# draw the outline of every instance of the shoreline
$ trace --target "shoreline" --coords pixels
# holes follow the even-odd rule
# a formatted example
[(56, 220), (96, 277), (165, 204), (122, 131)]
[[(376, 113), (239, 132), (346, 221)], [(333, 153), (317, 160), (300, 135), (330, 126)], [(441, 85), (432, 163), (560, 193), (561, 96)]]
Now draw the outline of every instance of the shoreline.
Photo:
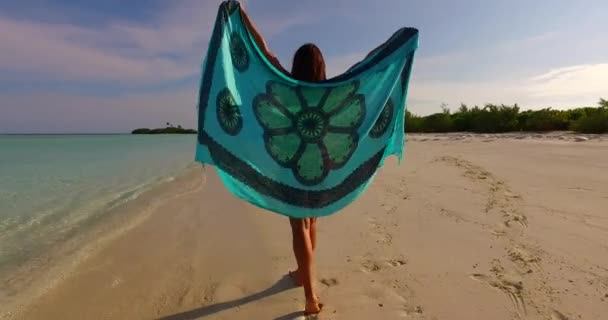
[(429, 141), (424, 139), (429, 137), (434, 139), (452, 141), (456, 141), (470, 139), (478, 139), (482, 138), (487, 140), (492, 139), (496, 140), (500, 139), (511, 140), (531, 140), (552, 141), (576, 142), (599, 141), (608, 141), (608, 134), (588, 134), (578, 133), (571, 131), (551, 131), (549, 132), (521, 132), (499, 133), (483, 133), (461, 132), (439, 133), (406, 133), (406, 138), (408, 137), (415, 141)]
[[(608, 163), (608, 142), (604, 140), (574, 142), (569, 140), (483, 136), (467, 137), (425, 134), (409, 136), (404, 159), (401, 166), (390, 156), (367, 192), (343, 211), (319, 220), (319, 247), (316, 253), (316, 287), (325, 307), (320, 317), (335, 319), (531, 319), (598, 319), (608, 311), (608, 233), (608, 217), (604, 209), (608, 206)], [(286, 272), (294, 267), (287, 218), (251, 206), (228, 193), (211, 167), (202, 171), (199, 166), (181, 178), (163, 185), (157, 192), (169, 198), (162, 201), (153, 193), (142, 194), (140, 206), (133, 203), (113, 225), (123, 228), (110, 234), (84, 255), (70, 273), (9, 319), (167, 319), (302, 319), (303, 291), (292, 286)]]
[[(0, 137), (3, 136), (112, 136), (121, 135), (130, 136), (134, 134), (127, 132), (122, 133), (0, 133)], [(186, 135), (196, 135), (196, 133), (179, 133)], [(162, 134), (155, 134), (158, 135), (174, 135), (170, 133), (164, 133)]]
[[(13, 315), (18, 314), (32, 302), (69, 276), (72, 271), (83, 261), (113, 239), (132, 228), (143, 221), (152, 208), (171, 198), (174, 185), (182, 184), (186, 176), (201, 169), (195, 164), (191, 164), (169, 175), (157, 177), (146, 183), (121, 193), (119, 197), (105, 203), (104, 208), (99, 208), (100, 212), (90, 218), (80, 227), (77, 233), (64, 242), (51, 247), (45, 252), (29, 258), (11, 273), (9, 277), (3, 280), (7, 294), (3, 298), (3, 308), (0, 319), (12, 319)], [(154, 200), (153, 198), (168, 194), (168, 199)], [(125, 194), (129, 196), (125, 199), (121, 199)]]

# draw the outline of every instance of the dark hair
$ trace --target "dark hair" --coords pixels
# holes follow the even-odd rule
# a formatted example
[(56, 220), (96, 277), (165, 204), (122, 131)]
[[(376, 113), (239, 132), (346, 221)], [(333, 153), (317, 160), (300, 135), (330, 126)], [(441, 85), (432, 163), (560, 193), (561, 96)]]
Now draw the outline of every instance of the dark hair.
[(294, 56), (291, 73), (292, 77), (298, 80), (312, 82), (316, 82), (326, 80), (325, 63), (320, 49), (314, 44), (309, 43), (301, 46), (296, 52)]

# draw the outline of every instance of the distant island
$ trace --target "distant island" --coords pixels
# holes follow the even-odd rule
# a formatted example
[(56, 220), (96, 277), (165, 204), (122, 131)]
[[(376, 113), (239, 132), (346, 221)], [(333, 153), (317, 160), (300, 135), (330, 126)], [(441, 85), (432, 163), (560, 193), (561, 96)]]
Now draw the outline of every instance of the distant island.
[(163, 128), (157, 128), (153, 129), (145, 128), (139, 128), (132, 131), (131, 134), (196, 134), (197, 132), (196, 130), (183, 128), (181, 125), (175, 126), (168, 122), (167, 123), (167, 127)]

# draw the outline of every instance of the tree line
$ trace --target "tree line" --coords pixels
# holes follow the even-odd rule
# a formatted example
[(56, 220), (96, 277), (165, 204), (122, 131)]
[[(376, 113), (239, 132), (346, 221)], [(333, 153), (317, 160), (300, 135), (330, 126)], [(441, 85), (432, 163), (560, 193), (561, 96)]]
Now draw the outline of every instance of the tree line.
[(549, 108), (538, 110), (521, 111), (519, 105), (502, 105), (488, 104), (483, 107), (475, 106), (471, 108), (464, 104), (455, 112), (451, 112), (446, 106), (442, 105), (443, 112), (424, 116), (418, 116), (407, 111), (405, 118), (405, 132), (432, 132), (436, 133), (451, 132), (499, 133), (503, 132), (526, 131), (536, 132), (569, 130), (582, 133), (608, 133), (608, 100), (600, 99), (598, 107), (583, 107), (567, 110), (556, 110)]

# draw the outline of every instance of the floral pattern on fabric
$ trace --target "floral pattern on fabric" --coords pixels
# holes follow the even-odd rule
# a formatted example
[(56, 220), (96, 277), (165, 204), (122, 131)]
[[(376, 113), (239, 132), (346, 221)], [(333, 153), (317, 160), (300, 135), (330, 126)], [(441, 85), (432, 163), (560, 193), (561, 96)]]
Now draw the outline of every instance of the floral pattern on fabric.
[(238, 134), (242, 128), (243, 122), (241, 115), (240, 109), (235, 100), (232, 94), (228, 88), (224, 88), (218, 93), (216, 101), (216, 108), (217, 118), (220, 125), (223, 130), (229, 135), (234, 136)]
[(394, 106), (391, 99), (389, 98), (384, 107), (383, 110), (370, 131), (369, 136), (373, 138), (379, 138), (385, 134), (390, 125), (393, 118)]
[(235, 31), (230, 36), (230, 53), (234, 67), (240, 72), (246, 71), (249, 65), (249, 56), (245, 47), (244, 42), (239, 33)]
[(341, 86), (332, 88), (296, 87), (270, 80), (267, 84), (267, 92), (254, 97), (253, 107), (257, 120), (264, 129), (264, 139), (267, 152), (280, 165), (291, 169), (296, 179), (301, 183), (307, 185), (314, 185), (322, 182), (332, 169), (339, 169), (348, 161), (357, 147), (359, 138), (357, 131), (365, 116), (365, 100), (363, 95), (356, 93), (359, 84), (356, 80)]

